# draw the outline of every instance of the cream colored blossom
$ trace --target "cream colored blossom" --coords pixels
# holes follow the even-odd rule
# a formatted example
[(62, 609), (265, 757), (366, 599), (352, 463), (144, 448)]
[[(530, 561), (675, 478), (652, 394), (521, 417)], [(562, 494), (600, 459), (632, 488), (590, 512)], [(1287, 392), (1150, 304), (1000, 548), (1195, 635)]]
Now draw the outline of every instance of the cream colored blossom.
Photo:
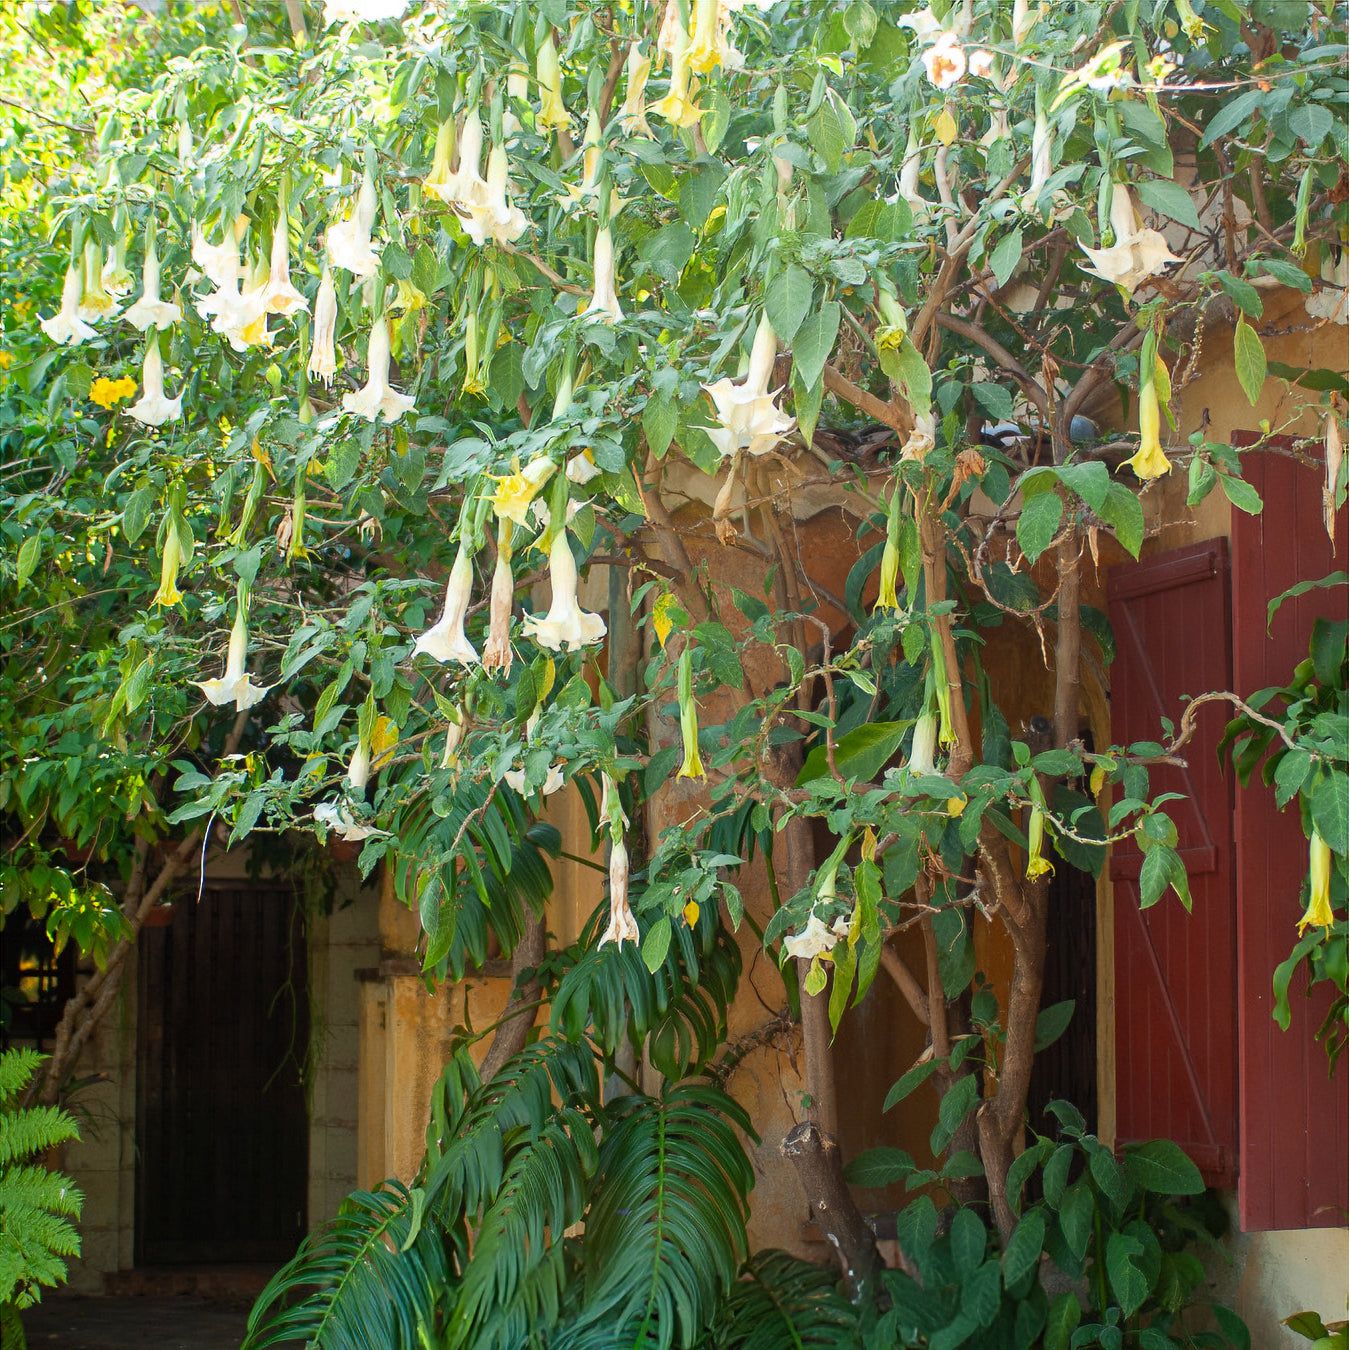
[(473, 576), (471, 560), (462, 542), (447, 580), (445, 600), (441, 619), (417, 639), (412, 655), (425, 654), (442, 663), (457, 661), (465, 665), (479, 664), (478, 653), (466, 636), (464, 626), (471, 596)]
[[(668, 92), (661, 99), (649, 106), (648, 111), (657, 114), (672, 125), (687, 128), (696, 125), (707, 111), (696, 106), (690, 96), (691, 71), (689, 34), (682, 24), (678, 22), (678, 9), (674, 0), (669, 1), (666, 12), (667, 23), (675, 14), (675, 20), (669, 48), (660, 48), (670, 52), (672, 65)], [(667, 32), (663, 23), (662, 36)]]
[(289, 225), (283, 205), (274, 230), (271, 248), (269, 274), (263, 298), (263, 307), (266, 312), (288, 317), (298, 311), (308, 311), (308, 301), (292, 284), (290, 278), (289, 237)]
[(555, 463), (546, 455), (540, 455), (512, 474), (496, 478), (498, 486), (491, 499), (494, 511), (499, 519), (508, 519), (522, 528), (527, 525), (530, 505), (556, 469)]
[(569, 459), (565, 470), (568, 480), (579, 486), (583, 486), (599, 476), (601, 471), (596, 464), (591, 450), (588, 448), (581, 451)]
[(63, 285), (62, 302), (57, 314), (40, 320), (40, 327), (47, 337), (59, 345), (76, 345), (97, 336), (97, 330), (78, 316), (83, 287), (83, 268), (77, 264), (67, 268)]
[(157, 338), (151, 338), (148, 343), (143, 363), (143, 392), (141, 398), (127, 409), (128, 414), (137, 421), (150, 426), (159, 426), (168, 421), (177, 420), (182, 415), (182, 396), (171, 400), (165, 396), (162, 360)]
[(959, 40), (954, 34), (944, 31), (933, 45), (925, 50), (922, 57), (928, 79), (940, 90), (949, 89), (961, 80), (966, 72), (966, 57)]
[(621, 124), (626, 135), (651, 138), (653, 133), (646, 119), (644, 101), (646, 85), (651, 71), (651, 58), (643, 54), (639, 44), (635, 41), (629, 48), (626, 60), (626, 91), (621, 110)]
[(578, 573), (565, 528), (559, 527), (554, 535), (550, 551), (550, 579), (552, 598), (548, 614), (542, 619), (535, 615), (525, 616), (523, 633), (550, 650), (571, 650), (600, 641), (606, 633), (606, 624), (601, 616), (581, 610), (578, 603)]
[(455, 175), (451, 167), (455, 151), (455, 126), (453, 116), (442, 122), (438, 129), (433, 155), (432, 171), (423, 180), (423, 192), (446, 204), (453, 199), (453, 187)]
[(610, 226), (606, 225), (597, 231), (594, 248), (594, 288), (592, 298), (583, 313), (601, 315), (605, 323), (612, 324), (623, 319), (624, 314), (617, 297), (614, 246)]
[(359, 23), (401, 18), (407, 8), (408, 0), (325, 0), (324, 11), (324, 27), (340, 22)]
[(769, 391), (777, 348), (777, 337), (766, 314), (761, 317), (753, 344), (748, 372), (741, 382), (725, 378), (703, 386), (713, 400), (719, 424), (704, 430), (724, 457), (729, 458), (740, 449), (757, 456), (771, 451), (796, 425), (796, 420), (780, 411), (777, 402), (778, 390)]
[(1131, 293), (1146, 280), (1161, 273), (1168, 264), (1183, 261), (1171, 253), (1163, 234), (1153, 229), (1141, 228), (1129, 188), (1125, 183), (1113, 183), (1110, 219), (1115, 241), (1112, 246), (1097, 249), (1083, 248), (1090, 261), (1086, 269), (1110, 283), (1122, 286)]
[(455, 200), (454, 206), (466, 233), (475, 244), (482, 245), (490, 237), (498, 243), (511, 243), (527, 230), (528, 222), (522, 211), (508, 202), (507, 191), (509, 168), (506, 149), (503, 145), (495, 145), (489, 153), (487, 176), (482, 188)]
[(101, 279), (103, 289), (113, 298), (118, 299), (130, 293), (134, 282), (125, 262), (125, 240), (119, 237), (102, 268)]
[(562, 92), (562, 80), (557, 49), (550, 31), (537, 52), (536, 72), (540, 86), (541, 105), (536, 120), (536, 128), (542, 135), (555, 128), (564, 128), (570, 125), (571, 120), (563, 101)]
[(391, 356), (388, 322), (386, 316), (380, 315), (373, 320), (369, 339), (367, 356), (368, 378), (361, 391), (344, 393), (342, 403), (343, 410), (363, 417), (372, 422), (382, 415), (386, 423), (396, 422), (404, 413), (415, 408), (415, 399), (396, 390), (389, 383), (389, 371)]
[(221, 678), (197, 682), (198, 686), (211, 704), (221, 706), (233, 702), (237, 711), (243, 711), (255, 705), (266, 695), (270, 686), (256, 686), (250, 682), (247, 669), (248, 634), (246, 616), (247, 601), (246, 594), (241, 593), (229, 641), (225, 670)]
[(812, 911), (804, 928), (784, 939), (783, 950), (785, 956), (808, 960), (831, 951), (841, 938)]
[(80, 318), (87, 323), (95, 323), (101, 320), (115, 317), (121, 309), (104, 288), (102, 280), (103, 267), (102, 254), (97, 242), (86, 242), (84, 253), (84, 288), (77, 311)]
[(182, 308), (176, 303), (164, 302), (161, 298), (161, 276), (155, 238), (152, 232), (148, 240), (142, 274), (142, 294), (123, 314), (124, 319), (143, 332), (152, 325), (158, 330), (163, 330), (182, 319)]
[(345, 268), (362, 278), (375, 276), (379, 268), (379, 251), (372, 246), (372, 232), (377, 211), (377, 193), (373, 174), (368, 167), (363, 174), (362, 181), (351, 215), (330, 225), (326, 240), (328, 256), (334, 265)]
[(612, 841), (609, 864), (610, 906), (610, 916), (608, 926), (597, 942), (597, 949), (612, 942), (621, 948), (626, 940), (638, 944), (640, 935), (638, 926), (632, 914), (628, 899), (628, 885), (630, 861), (625, 842), (621, 835)]
[(337, 297), (330, 266), (325, 264), (315, 305), (313, 337), (307, 369), (310, 376), (320, 380), (327, 386), (331, 386), (336, 370), (335, 332), (338, 313)]

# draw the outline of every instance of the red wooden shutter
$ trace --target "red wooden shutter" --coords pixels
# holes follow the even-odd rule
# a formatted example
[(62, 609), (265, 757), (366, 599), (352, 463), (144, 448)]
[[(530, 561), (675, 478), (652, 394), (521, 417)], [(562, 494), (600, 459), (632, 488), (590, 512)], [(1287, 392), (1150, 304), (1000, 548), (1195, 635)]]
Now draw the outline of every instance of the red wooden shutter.
[[(1291, 989), (1292, 1024), (1285, 1032), (1272, 1021), (1272, 972), (1295, 942), (1299, 892), (1307, 867), (1306, 843), (1295, 804), (1283, 812), (1276, 810), (1273, 792), (1256, 778), (1236, 796), (1239, 993), (1240, 1122), (1239, 1215), (1244, 1231), (1343, 1225), (1347, 1206), (1347, 1066), (1343, 1057), (1333, 1080), (1328, 1079), (1325, 1051), (1313, 1040), (1330, 1000), (1324, 995), (1307, 1001), (1301, 972)], [(1345, 618), (1344, 591), (1317, 590), (1282, 605), (1267, 636), (1267, 603), (1300, 580), (1318, 578), (1347, 565), (1345, 513), (1338, 520), (1336, 557), (1321, 521), (1321, 474), (1286, 457), (1262, 454), (1243, 458), (1244, 477), (1260, 492), (1266, 507), (1258, 518), (1233, 512), (1234, 689), (1241, 694), (1288, 683), (1295, 664), (1306, 656), (1314, 617)]]
[[(1214, 750), (1227, 722), (1225, 705), (1207, 705), (1198, 718), (1198, 732), (1185, 751), (1187, 768), (1165, 766), (1152, 770), (1152, 793), (1180, 792), (1185, 798), (1165, 806), (1177, 828), (1180, 852), (1188, 873), (1194, 911), (1188, 914), (1171, 890), (1150, 909), (1140, 911), (1139, 878), (1142, 855), (1131, 846), (1117, 846), (1113, 852), (1117, 1135), (1119, 1142), (1164, 1137), (1180, 1143), (1212, 1185), (1232, 1186), (1237, 1165), (1236, 942), (1231, 836), (1232, 787), (1221, 773)], [(1229, 592), (1226, 540), (1217, 539), (1114, 569), (1108, 579), (1108, 601), (1118, 652), (1111, 670), (1112, 740), (1118, 744), (1164, 740), (1163, 717), (1179, 725), (1186, 696), (1229, 687), (1231, 678)]]

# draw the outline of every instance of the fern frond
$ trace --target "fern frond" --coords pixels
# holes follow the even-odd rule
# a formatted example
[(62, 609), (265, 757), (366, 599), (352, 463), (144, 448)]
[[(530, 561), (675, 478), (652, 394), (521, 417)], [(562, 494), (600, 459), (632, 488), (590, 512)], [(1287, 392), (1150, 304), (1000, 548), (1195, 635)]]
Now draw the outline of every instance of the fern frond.
[(664, 1350), (673, 1345), (690, 1346), (699, 1338), (746, 1258), (747, 1198), (754, 1176), (737, 1131), (750, 1129), (743, 1109), (717, 1089), (697, 1084), (669, 1087), (660, 1099), (638, 1096), (619, 1098), (609, 1109), (611, 1124), (601, 1149), (601, 1176), (586, 1219), (584, 1320), (621, 1328), (620, 1344), (645, 1350)]
[(336, 1219), (306, 1239), (296, 1256), (273, 1277), (250, 1313), (243, 1350), (257, 1350), (294, 1341), (312, 1344), (322, 1350), (420, 1350), (434, 1340), (438, 1305), (452, 1281), (450, 1257), (455, 1237), (433, 1221), (415, 1225), (413, 1195), (398, 1182), (385, 1182), (383, 1189), (349, 1195)]
[(68, 1114), (56, 1107), (38, 1107), (0, 1115), (0, 1170), (17, 1160), (35, 1157), (60, 1144), (78, 1136), (78, 1128), (74, 1119)]
[(0, 1110), (7, 1109), (11, 1101), (23, 1091), (46, 1057), (28, 1046), (5, 1051), (0, 1057)]
[(854, 1308), (839, 1294), (834, 1270), (818, 1266), (774, 1248), (756, 1253), (722, 1305), (706, 1343), (706, 1350), (841, 1350), (857, 1341), (858, 1324)]

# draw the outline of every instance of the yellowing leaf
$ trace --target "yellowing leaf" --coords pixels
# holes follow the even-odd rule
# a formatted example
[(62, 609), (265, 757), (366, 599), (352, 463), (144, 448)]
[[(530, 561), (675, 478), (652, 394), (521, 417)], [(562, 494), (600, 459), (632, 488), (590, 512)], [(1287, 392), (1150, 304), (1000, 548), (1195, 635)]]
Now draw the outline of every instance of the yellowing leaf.
[(1090, 778), (1090, 787), (1091, 795), (1096, 796), (1101, 792), (1105, 780), (1106, 774), (1104, 767), (1099, 766), (1093, 769)]
[(697, 924), (700, 913), (700, 907), (698, 903), (691, 899), (684, 907), (682, 913), (688, 927), (692, 929)]
[(941, 143), (945, 146), (950, 146), (956, 138), (958, 129), (956, 121), (950, 112), (945, 107), (934, 120), (934, 132)]
[(663, 648), (674, 625), (675, 615), (679, 608), (678, 601), (672, 593), (667, 592), (660, 595), (653, 608), (653, 627), (659, 642)]
[(371, 738), (371, 752), (372, 768), (381, 768), (392, 756), (393, 750), (397, 747), (399, 739), (399, 728), (391, 718), (382, 715), (377, 719)]
[(959, 817), (965, 810), (967, 803), (967, 798), (962, 796), (949, 798), (946, 804), (947, 813), (951, 817)]

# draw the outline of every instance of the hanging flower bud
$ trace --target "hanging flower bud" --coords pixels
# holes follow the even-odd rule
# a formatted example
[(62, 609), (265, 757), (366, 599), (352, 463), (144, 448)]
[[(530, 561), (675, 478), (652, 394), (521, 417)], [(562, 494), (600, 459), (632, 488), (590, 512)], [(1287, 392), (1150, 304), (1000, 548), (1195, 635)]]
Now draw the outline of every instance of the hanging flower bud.
[(308, 311), (308, 300), (291, 284), (289, 266), (289, 227), (284, 196), (279, 198), (279, 213), (272, 239), (269, 274), (264, 294), (263, 307), (266, 312), (288, 317), (298, 311)]
[(447, 716), (448, 726), (440, 766), (442, 768), (455, 769), (458, 764), (458, 751), (466, 732), (467, 718), (462, 708), (455, 708)]
[(77, 312), (80, 318), (89, 323), (116, 316), (120, 308), (109, 294), (104, 290), (102, 279), (103, 266), (101, 249), (97, 243), (91, 240), (84, 245), (84, 289)]
[(430, 196), (444, 203), (450, 202), (454, 195), (455, 175), (451, 168), (455, 150), (455, 126), (453, 116), (442, 122), (439, 126), (433, 154), (433, 169), (423, 181), (423, 190)]
[(466, 636), (464, 626), (471, 596), (473, 575), (471, 560), (462, 541), (447, 581), (443, 612), (440, 620), (417, 639), (412, 656), (424, 653), (441, 663), (456, 661), (466, 665), (479, 664), (478, 653)]
[(305, 464), (297, 464), (291, 511), (291, 533), (287, 542), (286, 553), (287, 561), (292, 562), (307, 559), (309, 555), (304, 540), (307, 506), (307, 470)]
[(508, 70), (506, 85), (506, 105), (502, 121), (502, 133), (504, 138), (510, 139), (521, 131), (522, 125), (516, 109), (528, 109), (529, 77), (527, 68), (521, 62), (513, 61)]
[(1172, 465), (1162, 450), (1160, 439), (1161, 415), (1156, 382), (1156, 350), (1146, 341), (1141, 366), (1141, 383), (1139, 400), (1140, 448), (1126, 463), (1141, 480), (1148, 481), (1171, 472)]
[(320, 380), (327, 386), (331, 386), (336, 370), (335, 332), (338, 313), (337, 297), (330, 266), (325, 263), (315, 306), (313, 340), (307, 368), (310, 376)]
[(606, 225), (597, 231), (594, 249), (594, 289), (591, 301), (583, 313), (599, 313), (606, 324), (612, 324), (623, 319), (624, 315), (617, 298), (614, 247), (610, 227)]
[(643, 54), (638, 42), (630, 44), (626, 61), (626, 94), (621, 110), (621, 124), (626, 135), (652, 138), (653, 134), (645, 115), (645, 92), (652, 65), (651, 58)]
[(133, 278), (126, 266), (125, 260), (126, 240), (120, 234), (101, 271), (101, 280), (103, 288), (111, 297), (120, 298), (129, 293), (133, 285)]
[(1308, 905), (1298, 924), (1298, 932), (1300, 937), (1308, 927), (1318, 926), (1329, 929), (1335, 924), (1335, 915), (1330, 903), (1330, 885), (1332, 866), (1331, 848), (1315, 828), (1309, 840), (1309, 865), (1310, 885)]
[(351, 216), (331, 224), (327, 233), (327, 253), (333, 264), (351, 271), (360, 278), (374, 277), (379, 268), (379, 251), (373, 248), (371, 236), (377, 211), (377, 193), (373, 173), (367, 166)]
[(514, 596), (514, 577), (512, 567), (512, 537), (514, 525), (510, 518), (503, 516), (498, 521), (497, 554), (490, 595), (489, 632), (483, 655), (483, 669), (509, 674), (513, 659), (510, 637), (510, 625)]
[(536, 72), (540, 87), (541, 105), (536, 120), (536, 128), (542, 135), (555, 128), (567, 128), (571, 120), (563, 102), (562, 91), (562, 80), (557, 49), (550, 29), (537, 54)]
[(1054, 867), (1043, 855), (1044, 836), (1046, 815), (1044, 794), (1038, 779), (1033, 774), (1029, 787), (1032, 804), (1028, 828), (1028, 856), (1026, 874), (1027, 880), (1033, 880), (1045, 874), (1054, 872)]
[(883, 551), (880, 570), (879, 594), (873, 610), (885, 608), (896, 610), (900, 608), (896, 587), (899, 572), (900, 552), (902, 491), (898, 483), (891, 497), (888, 511), (887, 536)]
[(676, 777), (704, 778), (704, 770), (699, 753), (697, 707), (693, 694), (692, 665), (692, 649), (687, 643), (680, 657), (677, 679), (677, 690), (683, 747), (683, 760)]
[(1327, 412), (1324, 422), (1325, 442), (1325, 477), (1322, 495), (1324, 527), (1332, 542), (1334, 553), (1337, 491), (1344, 454), (1338, 415), (1334, 407)]
[(908, 771), (917, 777), (933, 776), (939, 772), (935, 761), (939, 724), (939, 719), (934, 699), (930, 691), (926, 690), (924, 707), (914, 726), (910, 755), (907, 765)]
[(180, 515), (176, 506), (171, 505), (166, 522), (161, 567), (161, 578), (159, 588), (151, 604), (167, 606), (179, 604), (183, 598), (177, 587), (177, 577), (183, 558), (183, 552), (179, 530)]

